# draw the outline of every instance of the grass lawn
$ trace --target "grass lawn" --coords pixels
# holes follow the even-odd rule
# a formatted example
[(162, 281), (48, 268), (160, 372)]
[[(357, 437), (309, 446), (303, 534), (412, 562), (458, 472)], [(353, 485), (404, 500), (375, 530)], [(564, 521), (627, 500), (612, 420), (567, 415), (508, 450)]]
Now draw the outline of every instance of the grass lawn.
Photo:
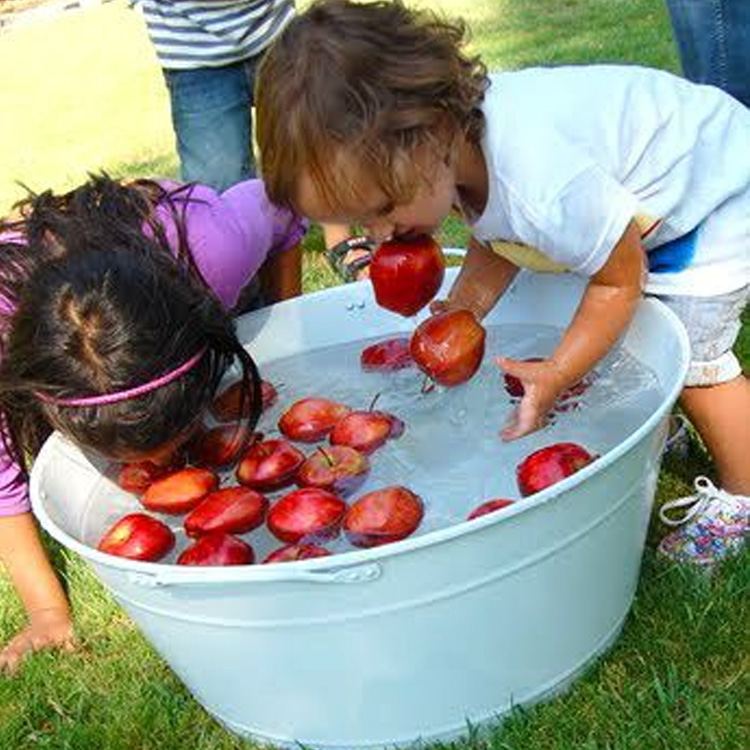
[[(745, 750), (750, 744), (747, 625), (749, 621), (750, 553), (729, 563), (711, 580), (657, 562), (652, 549), (662, 530), (653, 524), (636, 601), (619, 643), (567, 695), (517, 715), (488, 733), (457, 744), (458, 750)], [(121, 175), (173, 175), (176, 171), (168, 109), (159, 70), (137, 14), (122, 0), (0, 33), (0, 80), (6, 112), (0, 120), (0, 214), (23, 194), (19, 180), (35, 190), (71, 187), (90, 171), (102, 169)], [(0, 678), (0, 748), (11, 750), (231, 750), (254, 747), (228, 734), (201, 709), (82, 562), (50, 541), (49, 548), (68, 583), (82, 644), (73, 655), (37, 654), (14, 680)], [(529, 64), (592, 61), (626, 61), (676, 70), (677, 62), (663, 0), (422, 0), (422, 4), (465, 16), (474, 30), (474, 45), (492, 68), (513, 68)], [(693, 475), (711, 469), (699, 445), (693, 442), (687, 461), (664, 466), (659, 485), (659, 500), (686, 492)], [(24, 617), (8, 583), (0, 577), (0, 640), (5, 641), (21, 626)], [(312, 232), (304, 261), (307, 290), (336, 283), (320, 259), (318, 234)], [(746, 320), (739, 348), (745, 366), (750, 365), (750, 320)], [(459, 224), (445, 227), (444, 242), (460, 242), (465, 234)]]

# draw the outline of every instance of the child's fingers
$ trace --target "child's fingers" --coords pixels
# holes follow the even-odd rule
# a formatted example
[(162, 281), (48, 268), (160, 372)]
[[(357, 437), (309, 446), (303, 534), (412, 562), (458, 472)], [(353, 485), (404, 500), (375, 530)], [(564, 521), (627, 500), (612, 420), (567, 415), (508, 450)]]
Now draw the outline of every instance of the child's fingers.
[(14, 637), (3, 649), (0, 653), (0, 671), (9, 676), (15, 674), (24, 658), (32, 650), (32, 645), (29, 637), (28, 628)]
[(16, 635), (0, 652), (0, 672), (10, 675), (16, 673), (21, 664), (28, 654), (37, 651), (46, 649), (57, 648), (65, 652), (73, 652), (77, 646), (75, 635), (70, 627), (56, 628), (50, 631), (32, 626), (26, 628)]

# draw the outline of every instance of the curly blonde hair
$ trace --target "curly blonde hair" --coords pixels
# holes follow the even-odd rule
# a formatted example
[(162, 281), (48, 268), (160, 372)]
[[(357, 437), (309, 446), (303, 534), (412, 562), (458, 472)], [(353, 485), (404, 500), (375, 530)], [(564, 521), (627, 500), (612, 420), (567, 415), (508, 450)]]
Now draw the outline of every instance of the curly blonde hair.
[(464, 22), (450, 22), (430, 12), (410, 9), (398, 0), (357, 3), (346, 0), (318, 0), (289, 24), (267, 52), (260, 67), (256, 86), (257, 131), (262, 173), (270, 199), (298, 211), (297, 194), (300, 175), (305, 173), (330, 207), (340, 207), (357, 202), (356, 182), (339, 173), (341, 152), (353, 155), (384, 193), (397, 203), (406, 202), (413, 194), (425, 153), (445, 159), (456, 136), (462, 133), (472, 144), (480, 141), (485, 123), (480, 108), (488, 82), (486, 68), (478, 57), (465, 54), (466, 28)]

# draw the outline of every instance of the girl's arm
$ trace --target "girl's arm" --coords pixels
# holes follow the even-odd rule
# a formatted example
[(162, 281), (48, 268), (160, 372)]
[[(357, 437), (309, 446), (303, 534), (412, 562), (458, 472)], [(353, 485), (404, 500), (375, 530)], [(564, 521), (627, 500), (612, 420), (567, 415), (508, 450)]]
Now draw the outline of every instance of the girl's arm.
[(299, 242), (287, 250), (270, 255), (261, 267), (259, 274), (264, 301), (268, 304), (299, 296), (301, 292), (301, 265), (302, 253), (301, 246)]
[(646, 270), (645, 255), (637, 226), (631, 221), (604, 266), (590, 280), (572, 321), (550, 359), (534, 363), (499, 357), (497, 361), (502, 370), (521, 379), (525, 389), (525, 394), (512, 420), (501, 433), (504, 439), (511, 440), (527, 434), (543, 426), (546, 415), (561, 392), (583, 377), (612, 347), (627, 327), (634, 314), (641, 295)]
[(431, 307), (433, 314), (448, 309), (468, 309), (480, 320), (485, 317), (494, 306), (518, 273), (519, 268), (505, 258), (495, 253), (486, 245), (472, 236), (468, 244), (467, 252), (459, 272), (446, 300), (436, 301)]
[(70, 608), (66, 596), (43, 548), (36, 523), (29, 512), (0, 518), (0, 558), (26, 611), (29, 622), (0, 652), (0, 671), (14, 672), (25, 656), (32, 651), (52, 647), (61, 647), (66, 650), (72, 649), (75, 641)]

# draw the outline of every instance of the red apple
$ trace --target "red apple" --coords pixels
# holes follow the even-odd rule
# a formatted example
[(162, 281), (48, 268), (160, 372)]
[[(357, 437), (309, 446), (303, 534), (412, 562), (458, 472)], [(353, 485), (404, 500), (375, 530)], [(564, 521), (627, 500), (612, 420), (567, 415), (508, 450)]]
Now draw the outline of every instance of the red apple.
[(262, 433), (253, 433), (248, 437), (249, 432), (248, 425), (241, 423), (220, 425), (216, 427), (204, 430), (191, 441), (188, 449), (191, 462), (196, 465), (200, 466), (220, 468), (233, 463), (238, 457), (241, 449), (254, 442), (262, 439)]
[(445, 386), (454, 386), (464, 382), (471, 378), (480, 366), (484, 354), (486, 333), (483, 327), (470, 311), (459, 309), (436, 314), (422, 322), (417, 328), (411, 339), (410, 350), (415, 362), (433, 381)]
[[(220, 393), (214, 400), (210, 408), (211, 413), (217, 421), (224, 422), (239, 421), (242, 417), (246, 417), (250, 414), (252, 402), (252, 395), (250, 394), (244, 409), (241, 409), (240, 398), (241, 400), (242, 381), (236, 381)], [(277, 399), (278, 395), (275, 387), (269, 382), (261, 380), (261, 411), (267, 410)]]
[(421, 498), (403, 486), (391, 486), (365, 494), (353, 503), (345, 515), (343, 526), (346, 536), (353, 545), (360, 547), (373, 547), (397, 541), (406, 538), (416, 530), (423, 518), (424, 510)]
[(365, 454), (370, 454), (385, 443), (390, 438), (398, 438), (403, 434), (404, 424), (400, 419), (391, 414), (380, 411), (369, 410), (367, 411), (352, 411), (340, 420), (334, 427), (329, 437), (330, 443), (334, 445), (343, 445), (352, 447)]
[(513, 504), (515, 501), (508, 499), (494, 499), (484, 502), (475, 508), (467, 515), (467, 520), (471, 520), (507, 507)]
[(237, 466), (236, 475), (238, 481), (242, 484), (257, 490), (272, 491), (292, 484), (299, 468), (305, 460), (305, 456), (300, 450), (284, 439), (270, 439), (253, 444), (244, 455)]
[(267, 511), (268, 503), (267, 499), (257, 491), (244, 487), (227, 487), (208, 494), (195, 509), (188, 514), (184, 521), (184, 527), (188, 536), (195, 537), (214, 531), (221, 531), (232, 534), (240, 534), (253, 530), (263, 523)]
[(343, 445), (333, 445), (329, 447), (321, 447), (311, 454), (300, 467), (295, 480), (300, 487), (313, 487), (323, 489), (343, 496), (349, 494), (359, 488), (369, 473), (370, 465), (368, 458), (362, 453), (354, 448)]
[(392, 371), (412, 366), (413, 360), (409, 348), (409, 337), (396, 337), (373, 344), (362, 351), (360, 357), (360, 363), (363, 370), (368, 372), (375, 371)]
[(304, 442), (316, 442), (326, 437), (338, 421), (349, 412), (350, 408), (340, 403), (321, 398), (305, 398), (296, 402), (281, 416), (278, 426), (282, 433), (289, 439)]
[(328, 556), (332, 555), (329, 550), (319, 545), (311, 544), (291, 544), (278, 548), (270, 553), (263, 561), (264, 564), (286, 562), (290, 562)]
[(424, 235), (410, 239), (394, 239), (382, 243), (375, 251), (370, 266), (370, 275), (377, 303), (384, 308), (407, 317), (414, 315), (431, 301), (438, 291), (443, 281), (445, 270), (445, 260), (440, 247), (431, 236)]
[(184, 549), (177, 559), (177, 565), (200, 566), (219, 566), (252, 564), (254, 560), (254, 552), (251, 546), (242, 540), (227, 533), (219, 531), (214, 531), (200, 537), (188, 547)]
[(175, 536), (169, 527), (161, 521), (143, 513), (131, 513), (119, 519), (102, 537), (97, 546), (99, 551), (112, 555), (143, 561), (157, 561), (166, 555), (173, 547), (175, 543)]
[(267, 519), (268, 529), (281, 541), (294, 544), (306, 538), (321, 540), (331, 539), (338, 535), (347, 506), (343, 500), (334, 494), (325, 490), (314, 488), (302, 488), (286, 494), (271, 507)]
[(138, 461), (136, 462), (124, 463), (121, 467), (118, 474), (117, 481), (118, 485), (127, 491), (137, 494), (141, 494), (157, 479), (173, 470), (173, 467), (167, 466), (159, 466), (150, 461)]
[(205, 468), (188, 467), (174, 472), (157, 480), (149, 486), (141, 498), (141, 502), (146, 509), (157, 512), (176, 515), (190, 511), (210, 492), (216, 489), (219, 484), (219, 477), (213, 472)]
[(540, 491), (573, 474), (590, 463), (597, 457), (578, 444), (566, 442), (553, 444), (538, 450), (526, 457), (517, 467), (516, 472), (518, 485), (522, 495), (527, 496)]
[[(564, 411), (568, 408), (564, 402), (581, 395), (587, 391), (594, 379), (593, 373), (591, 373), (579, 381), (563, 392), (558, 399), (555, 408), (558, 411)], [(525, 393), (525, 389), (520, 379), (513, 375), (504, 372), (503, 376), (505, 389), (510, 396), (514, 398), (522, 398)], [(543, 357), (531, 357), (523, 360), (525, 362), (539, 362), (543, 361)]]

